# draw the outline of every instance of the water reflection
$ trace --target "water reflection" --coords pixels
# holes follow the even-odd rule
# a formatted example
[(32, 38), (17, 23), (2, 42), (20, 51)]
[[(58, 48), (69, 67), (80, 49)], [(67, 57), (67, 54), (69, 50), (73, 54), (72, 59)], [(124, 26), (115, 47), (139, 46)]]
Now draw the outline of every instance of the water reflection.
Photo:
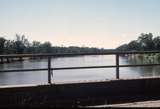
[[(124, 64), (132, 65), (143, 64), (160, 64), (160, 60), (156, 58), (152, 57), (147, 57), (140, 55), (131, 55), (133, 56), (125, 57), (121, 57), (121, 58), (123, 62), (122, 66)], [(138, 72), (138, 73), (140, 77), (144, 77), (145, 75), (145, 77), (150, 76), (160, 76), (160, 66), (147, 66), (143, 67), (132, 67), (128, 68), (130, 69), (130, 71)]]

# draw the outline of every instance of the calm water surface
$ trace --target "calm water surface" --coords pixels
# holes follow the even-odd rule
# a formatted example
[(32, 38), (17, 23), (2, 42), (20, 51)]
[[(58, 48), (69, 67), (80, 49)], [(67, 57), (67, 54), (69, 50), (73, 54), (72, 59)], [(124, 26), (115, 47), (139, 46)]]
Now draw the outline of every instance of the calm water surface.
[[(70, 82), (87, 81), (102, 80), (115, 79), (115, 73), (116, 69), (114, 68), (103, 68), (99, 69), (93, 69), (73, 70), (67, 70), (53, 71), (52, 83), (53, 82), (57, 83), (62, 82)], [(52, 59), (52, 67), (75, 67), (86, 66), (115, 65), (115, 56), (102, 55), (104, 56), (99, 55), (101, 56), (88, 56), (72, 57), (60, 58)], [(32, 72), (34, 71), (30, 72), (18, 72), (0, 73), (0, 85), (10, 85), (29, 84), (43, 84), (47, 83), (47, 71), (40, 71)], [(157, 67), (136, 67), (128, 68), (130, 67), (124, 68), (120, 68), (120, 78), (132, 78), (154, 76), (159, 76), (160, 74), (160, 66), (155, 66)], [(46, 68), (47, 66), (47, 62), (46, 58), (41, 60), (28, 60), (21, 62), (17, 62), (2, 64), (0, 64), (0, 70), (15, 69), (39, 68)], [(128, 59), (125, 57), (120, 57), (120, 64), (126, 65), (131, 64), (137, 64), (144, 63), (143, 60), (138, 59), (138, 60), (139, 61), (131, 59), (133, 60)]]

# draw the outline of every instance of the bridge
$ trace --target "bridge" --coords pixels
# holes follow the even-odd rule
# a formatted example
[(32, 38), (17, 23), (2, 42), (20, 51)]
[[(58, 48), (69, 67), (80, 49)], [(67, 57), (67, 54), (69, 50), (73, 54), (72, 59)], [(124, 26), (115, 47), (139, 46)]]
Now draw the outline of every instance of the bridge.
[[(26, 71), (30, 72), (39, 71), (48, 71), (48, 82), (44, 85), (32, 85), (10, 86), (0, 86), (0, 107), (18, 107), (16, 106), (23, 107), (61, 107), (83, 107), (99, 105), (108, 105), (120, 103), (125, 103), (141, 101), (150, 100), (160, 100), (160, 78), (158, 77), (143, 78), (131, 79), (120, 79), (120, 72), (119, 68), (123, 67), (142, 67), (155, 66), (159, 66), (160, 64), (149, 64), (127, 65), (120, 65), (119, 61), (119, 57), (124, 55), (135, 54), (151, 54), (160, 53), (160, 51), (142, 51), (118, 52), (114, 52), (100, 53), (90, 53), (68, 54), (26, 54), (0, 55), (0, 59), (19, 58), (31, 57), (32, 58), (42, 57), (48, 60), (48, 68), (32, 69), (4, 70), (0, 70), (0, 72), (21, 72)], [(51, 78), (52, 80), (52, 73), (54, 73), (54, 70), (59, 70), (92, 69), (96, 69), (99, 68), (116, 68), (116, 79), (112, 80), (100, 81), (85, 82), (73, 83), (66, 83), (62, 84), (52, 83)], [(57, 68), (51, 67), (51, 59), (54, 58), (60, 57), (83, 56), (88, 55), (115, 55), (116, 65), (100, 66), (94, 66), (72, 67), (63, 67)]]

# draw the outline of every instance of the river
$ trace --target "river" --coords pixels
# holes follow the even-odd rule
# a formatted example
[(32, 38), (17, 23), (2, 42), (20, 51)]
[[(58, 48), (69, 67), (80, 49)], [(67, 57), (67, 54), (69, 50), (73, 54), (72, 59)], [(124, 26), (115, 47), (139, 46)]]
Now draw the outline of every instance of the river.
[[(101, 69), (97, 69), (69, 70), (65, 70), (53, 71), (53, 73), (52, 82), (57, 83), (66, 83), (84, 81), (107, 80), (114, 79), (115, 79), (116, 75), (116, 69), (114, 68), (99, 68)], [(71, 67), (90, 66), (94, 66), (115, 65), (115, 56), (109, 55), (102, 55), (96, 56), (98, 55), (94, 56), (85, 56), (73, 57), (57, 58), (53, 58), (52, 61), (52, 67)], [(32, 71), (30, 72), (10, 72), (0, 73), (0, 85), (11, 85), (30, 84), (46, 84), (47, 82), (47, 71)], [(132, 67), (120, 68), (120, 78), (124, 79), (127, 78), (135, 78), (144, 77), (159, 76), (160, 74), (160, 69), (159, 65), (154, 67)], [(26, 60), (22, 62), (14, 62), (10, 63), (0, 64), (0, 70), (15, 69), (39, 68), (47, 68), (47, 61), (46, 59), (43, 59), (39, 60)], [(139, 61), (131, 60), (130, 60), (126, 57), (120, 57), (120, 64), (122, 65), (135, 64), (140, 63), (144, 63), (143, 60), (137, 60)]]

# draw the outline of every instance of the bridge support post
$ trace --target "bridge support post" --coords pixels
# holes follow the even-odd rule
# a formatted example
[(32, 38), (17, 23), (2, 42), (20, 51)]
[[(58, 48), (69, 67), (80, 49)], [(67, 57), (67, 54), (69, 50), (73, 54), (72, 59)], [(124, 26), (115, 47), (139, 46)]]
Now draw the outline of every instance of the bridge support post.
[(116, 54), (116, 79), (119, 79), (119, 54)]
[(52, 71), (51, 66), (51, 57), (49, 55), (48, 60), (48, 83), (51, 84), (51, 69)]

